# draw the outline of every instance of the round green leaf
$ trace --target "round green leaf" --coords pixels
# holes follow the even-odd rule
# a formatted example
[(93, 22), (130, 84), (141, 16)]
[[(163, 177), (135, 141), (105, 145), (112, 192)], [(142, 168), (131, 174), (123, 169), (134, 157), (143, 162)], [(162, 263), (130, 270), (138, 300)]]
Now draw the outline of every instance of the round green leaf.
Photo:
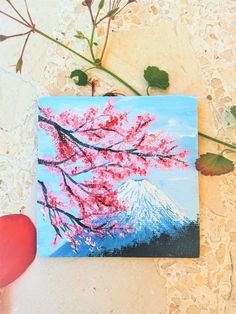
[(157, 87), (163, 90), (167, 89), (169, 86), (169, 77), (167, 72), (159, 69), (158, 67), (154, 66), (148, 66), (144, 71), (144, 77), (150, 87)]
[(88, 83), (88, 77), (86, 73), (81, 70), (77, 69), (79, 70), (75, 70), (71, 72), (70, 78), (77, 78), (75, 79), (74, 80), (75, 84), (79, 86), (86, 86)]
[(195, 166), (196, 164), (196, 169), (206, 176), (213, 176), (222, 175), (230, 172), (234, 170), (234, 165), (232, 161), (228, 159), (221, 155), (211, 153), (207, 153), (202, 155), (196, 161)]

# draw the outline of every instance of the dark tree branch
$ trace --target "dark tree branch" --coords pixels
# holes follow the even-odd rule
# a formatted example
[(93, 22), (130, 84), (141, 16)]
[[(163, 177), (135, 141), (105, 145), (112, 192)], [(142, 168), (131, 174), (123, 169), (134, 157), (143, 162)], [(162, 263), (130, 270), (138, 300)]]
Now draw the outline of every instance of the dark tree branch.
[[(47, 194), (47, 189), (44, 183), (45, 182), (39, 181), (38, 182), (41, 186), (45, 201), (46, 202), (38, 201), (37, 202), (37, 203), (48, 208), (56, 211), (66, 216), (76, 223), (81, 227), (91, 232), (97, 232), (98, 230), (103, 228), (106, 224), (106, 223), (99, 225), (101, 226), (93, 227), (89, 226), (85, 224), (81, 221), (83, 219), (80, 219), (69, 213), (57, 207), (55, 207), (55, 208), (50, 205)], [(110, 226), (107, 228), (110, 229)]]
[[(143, 153), (136, 150), (138, 149), (125, 149), (127, 150), (115, 149), (106, 147), (106, 148), (94, 145), (93, 145), (83, 142), (70, 133), (70, 131), (64, 128), (57, 123), (51, 120), (41, 116), (39, 116), (39, 121), (54, 126), (55, 129), (65, 134), (76, 144), (89, 149), (97, 151), (107, 151), (115, 153), (128, 153), (132, 155), (135, 155), (142, 158), (143, 157), (156, 157), (162, 159), (171, 159), (175, 156), (174, 154), (170, 154), (166, 155), (159, 154)], [(183, 160), (176, 159), (175, 161), (185, 164), (187, 164), (186, 162), (182, 161)]]
[(71, 160), (71, 158), (75, 157), (77, 154), (76, 153), (71, 156), (63, 160), (59, 161), (48, 160), (42, 159), (39, 158), (38, 160), (38, 164), (41, 164), (47, 166), (54, 166), (62, 164), (70, 160)]

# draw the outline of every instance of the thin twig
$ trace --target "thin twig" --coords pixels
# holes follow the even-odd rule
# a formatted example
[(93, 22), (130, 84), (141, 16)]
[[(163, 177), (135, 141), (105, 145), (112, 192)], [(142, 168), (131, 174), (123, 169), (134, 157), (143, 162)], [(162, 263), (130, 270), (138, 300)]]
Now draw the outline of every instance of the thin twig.
[(31, 26), (28, 22), (21, 14), (15, 7), (11, 2), (12, 1), (8, 0), (7, 1), (12, 8), (16, 13), (22, 20), (23, 21), (29, 26)]
[(234, 150), (236, 150), (236, 145), (230, 144), (223, 141), (219, 140), (215, 138), (205, 134), (201, 132), (198, 132), (198, 135), (207, 139), (215, 142), (216, 143), (223, 145), (230, 148)]
[(94, 61), (96, 60), (96, 59), (93, 49), (94, 41), (94, 37), (97, 24), (97, 20), (100, 12), (100, 10), (99, 8), (95, 17), (95, 20), (93, 17), (93, 24), (91, 36), (89, 43), (89, 44), (91, 55)]
[(12, 19), (17, 22), (27, 27), (31, 27), (30, 26), (27, 22), (27, 24), (12, 16), (7, 13), (2, 11), (3, 10), (0, 10), (0, 14), (2, 14), (10, 18), (11, 19)]
[(32, 27), (34, 27), (34, 23), (29, 11), (28, 5), (26, 0), (24, 0), (25, 5), (28, 17), (29, 17), (31, 24)]
[(28, 31), (28, 32), (18, 34), (5, 36), (7, 37), (7, 39), (18, 37), (24, 36), (30, 33), (32, 31)]
[(94, 25), (94, 18), (91, 6), (89, 5), (88, 7), (91, 19), (91, 20)]
[(22, 58), (26, 47), (26, 45), (30, 36), (31, 32), (31, 30), (28, 34), (24, 43), (20, 57), (21, 58)]
[(101, 64), (103, 59), (105, 53), (108, 42), (109, 32), (110, 32), (111, 20), (113, 19), (109, 18), (107, 28), (105, 40), (103, 48), (100, 59)]
[(101, 22), (107, 18), (109, 17), (106, 15), (105, 16), (100, 19), (100, 20), (96, 22), (96, 25), (100, 24)]

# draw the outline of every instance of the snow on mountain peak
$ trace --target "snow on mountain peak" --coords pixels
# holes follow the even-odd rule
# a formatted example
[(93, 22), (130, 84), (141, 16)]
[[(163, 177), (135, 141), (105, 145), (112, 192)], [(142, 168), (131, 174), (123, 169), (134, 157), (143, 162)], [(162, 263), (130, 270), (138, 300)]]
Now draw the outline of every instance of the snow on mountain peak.
[(132, 224), (134, 228), (135, 232), (141, 232), (146, 237), (149, 235), (156, 235), (157, 236), (164, 232), (172, 235), (177, 230), (185, 225), (189, 221), (181, 212), (175, 204), (169, 197), (153, 184), (144, 179), (138, 180), (129, 179), (118, 187), (118, 197), (120, 201), (124, 202), (127, 208), (125, 212), (121, 214), (120, 223), (123, 224)]
[(157, 188), (157, 187), (145, 179), (139, 179), (133, 180), (135, 179), (130, 179), (128, 180), (122, 184), (120, 186), (118, 190), (119, 192), (119, 194), (126, 190), (127, 194), (129, 190), (136, 189), (141, 193), (145, 193), (149, 191), (149, 193), (153, 193)]

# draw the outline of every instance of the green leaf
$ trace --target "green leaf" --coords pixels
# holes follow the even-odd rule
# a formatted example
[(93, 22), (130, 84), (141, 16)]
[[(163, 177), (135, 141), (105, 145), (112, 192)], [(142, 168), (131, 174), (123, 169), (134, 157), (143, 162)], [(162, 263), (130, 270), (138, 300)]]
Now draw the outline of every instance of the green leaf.
[(98, 9), (101, 10), (104, 6), (105, 0), (100, 0), (100, 2), (98, 6)]
[(18, 59), (16, 66), (15, 64), (16, 69), (16, 73), (20, 72), (21, 74), (23, 64), (23, 60), (21, 56), (19, 59), (19, 61)]
[(109, 11), (106, 16), (109, 17), (111, 17), (115, 15), (115, 12), (116, 14), (119, 10), (119, 7), (118, 7), (116, 8), (115, 8)]
[(167, 89), (169, 86), (169, 77), (167, 72), (159, 69), (158, 67), (154, 66), (148, 66), (144, 71), (144, 77), (145, 79), (148, 83), (149, 87), (157, 87), (163, 90)]
[(235, 105), (230, 107), (230, 112), (233, 116), (235, 119), (236, 121), (236, 106)]
[(86, 38), (84, 34), (80, 31), (76, 31), (76, 35), (74, 37), (78, 38), (79, 39), (85, 39)]
[(207, 153), (202, 155), (195, 161), (196, 169), (206, 176), (213, 176), (222, 175), (233, 171), (234, 169), (234, 165), (232, 161), (228, 159), (221, 155), (217, 154), (209, 153)]
[(79, 70), (75, 70), (71, 72), (70, 77), (70, 78), (74, 79), (72, 78), (78, 78), (74, 80), (75, 84), (79, 86), (86, 86), (88, 83), (88, 78), (87, 74), (83, 71), (78, 69)]

